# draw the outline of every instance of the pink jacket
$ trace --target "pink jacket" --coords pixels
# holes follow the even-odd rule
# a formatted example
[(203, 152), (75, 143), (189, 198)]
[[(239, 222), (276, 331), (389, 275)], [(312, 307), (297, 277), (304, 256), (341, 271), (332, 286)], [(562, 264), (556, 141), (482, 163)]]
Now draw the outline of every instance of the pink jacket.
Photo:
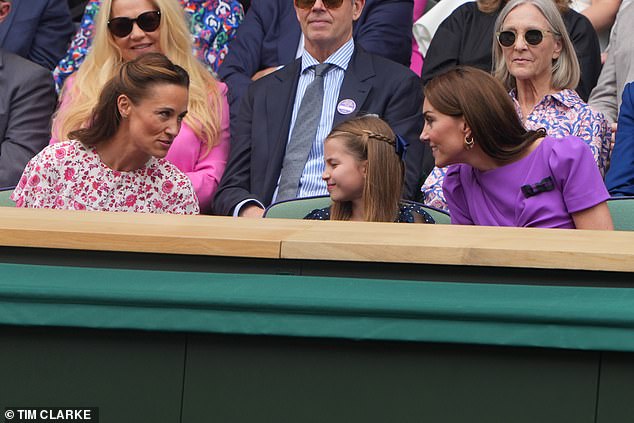
[[(210, 210), (212, 200), (225, 169), (229, 153), (230, 144), (229, 115), (229, 107), (227, 99), (227, 86), (221, 82), (217, 82), (222, 94), (222, 114), (221, 121), (220, 142), (205, 155), (206, 145), (193, 131), (186, 123), (182, 124), (181, 129), (165, 158), (172, 163), (180, 170), (188, 176), (199, 200), (200, 208), (203, 213)], [(65, 92), (69, 92), (74, 80), (74, 74), (65, 81)], [(62, 109), (66, 107), (68, 102), (66, 98), (62, 97), (59, 108)], [(59, 141), (53, 137), (50, 141), (50, 145)], [(52, 125), (55, 129), (55, 121)]]

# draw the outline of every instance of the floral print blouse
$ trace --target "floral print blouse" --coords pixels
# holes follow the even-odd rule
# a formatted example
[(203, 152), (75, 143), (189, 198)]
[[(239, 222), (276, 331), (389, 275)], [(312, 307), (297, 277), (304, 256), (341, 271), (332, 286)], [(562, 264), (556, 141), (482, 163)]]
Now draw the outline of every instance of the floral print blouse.
[(152, 157), (143, 168), (127, 172), (112, 170), (102, 162), (94, 147), (87, 146), (77, 141), (64, 141), (47, 147), (28, 163), (20, 180), (11, 197), (18, 207), (103, 211), (187, 214), (199, 214), (198, 201), (188, 178), (173, 165), (165, 160)]
[[(179, 0), (188, 19), (189, 28), (192, 35), (193, 53), (211, 72), (215, 74), (228, 52), (228, 45), (235, 37), (237, 29), (244, 18), (244, 13), (241, 3), (237, 0)], [(59, 93), (65, 79), (79, 68), (92, 44), (95, 18), (102, 0), (89, 0), (87, 4), (79, 27), (71, 43), (66, 55), (62, 58), (53, 72), (56, 86)]]
[[(549, 136), (560, 138), (572, 135), (578, 137), (589, 146), (600, 171), (603, 177), (607, 169), (610, 151), (611, 130), (603, 114), (592, 109), (582, 100), (574, 90), (566, 89), (554, 94), (548, 94), (537, 104), (525, 121), (522, 115), (520, 105), (517, 100), (515, 90), (510, 93), (517, 112), (527, 130), (535, 130), (541, 128), (545, 128)], [(447, 168), (439, 168), (435, 167), (427, 178), (421, 189), (424, 204), (447, 211), (447, 206), (442, 187)]]

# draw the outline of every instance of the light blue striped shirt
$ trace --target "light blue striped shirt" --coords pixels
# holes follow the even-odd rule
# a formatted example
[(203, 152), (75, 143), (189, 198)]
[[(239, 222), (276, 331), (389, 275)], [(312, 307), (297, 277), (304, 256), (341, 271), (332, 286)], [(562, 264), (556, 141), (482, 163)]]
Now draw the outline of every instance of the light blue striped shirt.
[[(354, 50), (354, 43), (351, 39), (323, 62), (334, 65), (324, 77), (324, 97), (321, 116), (315, 140), (314, 140), (303, 172), (299, 182), (298, 198), (319, 195), (328, 194), (326, 184), (321, 177), (325, 167), (323, 142), (332, 129), (333, 122), (340, 90), (350, 60)], [(320, 63), (304, 49), (302, 56), (302, 66), (298, 84), (287, 142), (289, 142), (302, 99), (308, 85), (314, 80), (315, 72), (311, 67)], [(273, 203), (277, 196), (277, 188), (273, 198)]]

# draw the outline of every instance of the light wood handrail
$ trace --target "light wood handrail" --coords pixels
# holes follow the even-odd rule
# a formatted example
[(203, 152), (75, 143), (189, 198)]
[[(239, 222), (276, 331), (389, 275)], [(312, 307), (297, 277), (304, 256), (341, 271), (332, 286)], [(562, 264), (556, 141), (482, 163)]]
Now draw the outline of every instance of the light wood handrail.
[(186, 216), (0, 208), (0, 245), (5, 246), (197, 255), (294, 259), (341, 260), (368, 262), (411, 263), (454, 265), (619, 271), (634, 271), (634, 232), (622, 232), (513, 228), (506, 228), (349, 222), (330, 222), (275, 219), (250, 219), (209, 216)]

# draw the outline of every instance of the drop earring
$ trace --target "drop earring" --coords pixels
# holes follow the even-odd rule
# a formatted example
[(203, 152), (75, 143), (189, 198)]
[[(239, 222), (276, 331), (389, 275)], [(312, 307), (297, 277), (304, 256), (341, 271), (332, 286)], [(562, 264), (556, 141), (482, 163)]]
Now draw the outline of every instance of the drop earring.
[(469, 136), (465, 136), (464, 147), (467, 151), (468, 150), (472, 149), (475, 143), (473, 138), (470, 134)]

